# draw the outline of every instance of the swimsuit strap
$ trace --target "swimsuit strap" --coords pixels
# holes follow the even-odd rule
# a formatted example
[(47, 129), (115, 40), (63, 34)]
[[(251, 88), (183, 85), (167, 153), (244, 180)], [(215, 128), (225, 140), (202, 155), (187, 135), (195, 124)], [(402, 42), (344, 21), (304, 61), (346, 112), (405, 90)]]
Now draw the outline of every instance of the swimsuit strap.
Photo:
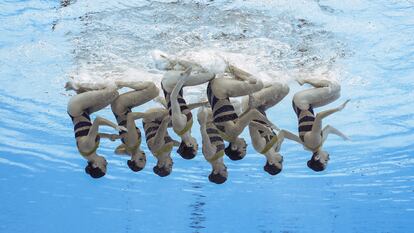
[(273, 146), (274, 145), (278, 142), (278, 140), (277, 136), (273, 136), (271, 140), (268, 142), (264, 148), (260, 153), (263, 154), (267, 153)]
[(187, 121), (187, 123), (183, 130), (180, 131), (176, 131), (173, 127), (174, 132), (179, 136), (182, 136), (183, 135), (190, 130), (191, 130), (193, 124), (193, 120), (191, 117), (190, 121)]
[(233, 137), (228, 136), (225, 132), (221, 131), (218, 127), (217, 130), (221, 137), (225, 140), (229, 142), (233, 141), (232, 138)]
[(207, 159), (207, 161), (212, 162), (213, 162), (224, 156), (225, 152), (222, 150), (218, 152), (209, 159)]

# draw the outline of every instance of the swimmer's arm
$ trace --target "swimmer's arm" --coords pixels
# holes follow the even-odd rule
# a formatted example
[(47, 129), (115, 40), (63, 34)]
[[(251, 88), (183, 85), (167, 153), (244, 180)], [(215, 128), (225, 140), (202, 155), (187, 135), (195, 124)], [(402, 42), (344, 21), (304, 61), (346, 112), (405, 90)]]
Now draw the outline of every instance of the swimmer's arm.
[(114, 141), (123, 137), (118, 134), (113, 134), (101, 133), (97, 134), (101, 137), (99, 138), (106, 138), (112, 140), (110, 141)]
[(160, 149), (158, 148), (165, 144), (160, 142), (164, 142), (164, 138), (167, 132), (168, 125), (170, 121), (170, 117), (168, 114), (162, 121), (154, 137), (154, 141), (153, 139), (155, 150)]
[(249, 82), (253, 84), (255, 84), (258, 80), (251, 74), (235, 66), (231, 65), (229, 65), (230, 72), (233, 74), (236, 79)]
[(321, 132), (322, 128), (322, 119), (334, 113), (342, 110), (350, 100), (347, 100), (341, 105), (339, 107), (327, 110), (321, 112), (316, 115), (314, 123), (312, 127), (312, 131), (310, 131), (314, 134), (318, 134)]
[(306, 83), (307, 83), (313, 86), (318, 88), (321, 87), (329, 87), (332, 83), (331, 81), (322, 79), (308, 78), (297, 78), (296, 80), (301, 86)]
[(237, 97), (242, 96), (249, 95), (258, 91), (262, 90), (263, 86), (263, 82), (260, 80), (253, 79), (255, 80), (251, 82), (247, 82), (235, 79), (228, 79), (218, 78), (220, 79), (215, 79), (215, 80), (212, 86), (213, 91), (218, 98)]
[[(302, 141), (301, 140), (298, 136), (294, 134), (289, 131), (285, 130), (280, 130), (278, 134), (278, 140), (282, 140), (283, 141), (282, 137), (283, 138), (286, 138), (290, 140), (294, 141), (302, 145), (303, 145)], [(282, 143), (281, 141), (280, 144)]]
[(69, 101), (67, 110), (69, 114), (74, 115), (76, 115), (83, 112), (87, 109), (93, 110), (96, 106), (100, 106), (107, 102), (111, 102), (119, 95), (116, 91), (116, 87), (115, 86), (111, 86), (103, 89), (99, 90), (90, 91), (79, 94), (71, 98)]
[(164, 106), (162, 107), (168, 108), (167, 105), (166, 101), (164, 97), (159, 96), (153, 99), (153, 100), (158, 103), (162, 105)]
[(127, 121), (134, 121), (138, 119), (144, 118), (148, 115), (146, 113), (138, 112), (132, 112), (128, 113), (127, 117)]
[[(259, 130), (264, 131), (270, 133), (271, 133), (271, 128), (270, 128), (267, 126), (257, 122), (253, 121), (251, 121), (250, 124), (254, 127), (255, 127)], [(277, 129), (275, 130), (280, 130), (275, 126)]]
[[(210, 139), (207, 133), (207, 129), (205, 124), (203, 124), (200, 126), (200, 130), (202, 138), (203, 148), (205, 148), (205, 151), (213, 152), (216, 151), (216, 147), (211, 144)], [(207, 160), (211, 159), (212, 156), (214, 156), (214, 153), (208, 154), (210, 155), (204, 154), (204, 155), (206, 159)]]
[(188, 104), (187, 107), (191, 110), (196, 109), (194, 108), (198, 108), (204, 106), (208, 106), (209, 102), (207, 101), (203, 101), (203, 102)]
[(215, 74), (210, 72), (204, 71), (206, 72), (202, 72), (192, 73), (185, 83), (186, 86), (194, 86), (209, 82), (210, 80), (214, 79), (215, 75)]
[(350, 138), (335, 128), (329, 125), (328, 125), (326, 126), (325, 126), (322, 132), (323, 137), (322, 138), (322, 142), (326, 142), (325, 141), (328, 137), (329, 134), (334, 134), (340, 137), (344, 140), (350, 140)]
[(97, 116), (99, 117), (96, 117), (89, 131), (88, 136), (90, 138), (95, 138), (98, 136), (99, 132), (99, 126), (108, 126), (113, 128), (119, 131), (123, 130), (127, 131), (127, 129), (126, 128), (122, 126), (118, 126), (118, 125), (104, 118)]
[(253, 146), (255, 150), (259, 152), (263, 150), (266, 145), (266, 141), (259, 132), (257, 128), (250, 126), (249, 127), (249, 131)]

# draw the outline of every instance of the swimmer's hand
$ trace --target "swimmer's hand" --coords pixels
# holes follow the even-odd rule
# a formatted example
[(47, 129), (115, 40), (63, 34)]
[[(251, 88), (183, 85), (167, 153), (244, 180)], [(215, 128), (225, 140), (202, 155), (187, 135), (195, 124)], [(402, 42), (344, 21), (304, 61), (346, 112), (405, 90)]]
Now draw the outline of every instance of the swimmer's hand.
[(257, 102), (253, 95), (251, 94), (249, 95), (248, 96), (248, 109), (254, 109), (258, 107)]
[(302, 86), (306, 83), (305, 82), (304, 78), (299, 77), (297, 78), (296, 79), (297, 83), (301, 86)]
[(121, 137), (117, 134), (110, 134), (109, 137), (110, 140), (113, 141), (114, 141), (120, 138)]
[(65, 87), (64, 87), (66, 91), (75, 90), (77, 90), (77, 88), (75, 88), (73, 81), (68, 81), (67, 83), (66, 81)]
[(257, 82), (257, 79), (253, 78), (250, 78), (248, 81), (249, 84), (257, 84), (258, 80)]
[(127, 151), (126, 146), (125, 144), (121, 144), (115, 149), (114, 153), (117, 155), (126, 155), (130, 156), (129, 155)]
[(270, 125), (273, 130), (277, 131), (281, 131), (281, 129), (276, 126), (277, 125), (272, 124)]
[(167, 114), (164, 116), (162, 121), (168, 123), (168, 125), (171, 121), (171, 117), (168, 113), (167, 111)]
[(126, 127), (122, 126), (117, 126), (114, 128), (118, 131), (128, 131)]

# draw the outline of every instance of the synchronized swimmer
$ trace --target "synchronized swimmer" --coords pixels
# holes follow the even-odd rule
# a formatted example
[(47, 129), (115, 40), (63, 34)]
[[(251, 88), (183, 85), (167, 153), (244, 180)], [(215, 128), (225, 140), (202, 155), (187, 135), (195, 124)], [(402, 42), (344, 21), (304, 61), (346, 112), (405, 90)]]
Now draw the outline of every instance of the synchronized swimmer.
[[(85, 172), (95, 179), (106, 175), (106, 159), (96, 153), (101, 138), (107, 138), (113, 141), (120, 139), (121, 143), (115, 150), (115, 154), (123, 154), (130, 157), (126, 165), (136, 173), (146, 166), (146, 154), (141, 150), (142, 134), (134, 122), (138, 119), (142, 119), (146, 142), (150, 151), (158, 161), (153, 168), (154, 173), (162, 177), (167, 176), (172, 172), (173, 164), (171, 153), (174, 147), (178, 147), (177, 153), (184, 159), (192, 159), (198, 154), (198, 143), (191, 133), (194, 119), (191, 110), (199, 108), (197, 116), (202, 138), (202, 152), (207, 162), (211, 163), (212, 171), (208, 177), (211, 182), (221, 184), (227, 180), (228, 172), (222, 156), (226, 155), (232, 160), (242, 160), (246, 154), (246, 141), (239, 137), (245, 128), (248, 127), (252, 143), (255, 150), (266, 157), (265, 171), (272, 175), (280, 173), (283, 166), (283, 157), (279, 152), (285, 138), (297, 142), (312, 153), (312, 157), (307, 163), (308, 167), (315, 171), (325, 170), (330, 156), (322, 147), (329, 134), (335, 134), (346, 140), (350, 139), (334, 127), (328, 125), (322, 128), (322, 119), (344, 108), (349, 100), (336, 108), (323, 111), (315, 115), (314, 109), (328, 104), (338, 99), (340, 95), (340, 85), (333, 81), (318, 79), (298, 79), (299, 85), (310, 84), (312, 88), (297, 92), (293, 98), (293, 108), (298, 118), (298, 135), (278, 127), (272, 123), (266, 114), (267, 110), (281, 101), (289, 92), (289, 86), (279, 83), (264, 83), (253, 75), (233, 65), (227, 64), (224, 72), (214, 73), (205, 69), (197, 63), (164, 57), (167, 62), (164, 68), (166, 71), (161, 82), (161, 89), (165, 98), (159, 97), (160, 89), (152, 82), (139, 81), (135, 82), (118, 81), (101, 89), (85, 84), (78, 86), (69, 81), (66, 85), (66, 90), (75, 90), (78, 94), (71, 98), (68, 104), (68, 113), (73, 122), (76, 142), (79, 153), (88, 161)], [(207, 83), (207, 100), (196, 103), (187, 104), (183, 94), (183, 88), (200, 85)], [(92, 123), (89, 115), (110, 105), (118, 124), (97, 116)], [(163, 107), (151, 108), (144, 112), (133, 112), (133, 108), (144, 104), (152, 100), (162, 103)], [(233, 97), (243, 97), (242, 112), (238, 114), (230, 100)], [(98, 133), (101, 125), (113, 127), (119, 133), (113, 134)], [(168, 133), (169, 126), (180, 137), (181, 142), (175, 141)], [(120, 95), (117, 91), (122, 88), (128, 88), (132, 90)], [(225, 140), (229, 145), (225, 148)]]

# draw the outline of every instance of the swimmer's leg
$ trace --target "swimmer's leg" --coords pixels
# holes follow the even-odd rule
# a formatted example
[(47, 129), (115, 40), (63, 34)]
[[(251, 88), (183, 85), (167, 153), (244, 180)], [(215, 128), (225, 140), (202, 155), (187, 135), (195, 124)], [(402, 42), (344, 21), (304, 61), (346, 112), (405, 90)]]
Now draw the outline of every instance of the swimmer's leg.
[[(278, 128), (272, 124), (264, 115), (257, 110), (256, 109), (252, 109), (248, 111), (239, 116), (238, 120), (234, 122), (232, 121), (231, 121), (226, 124), (226, 132), (224, 132), (230, 136), (235, 137), (236, 137), (240, 135), (246, 126), (247, 126), (254, 120), (261, 120), (265, 122), (274, 128)], [(261, 124), (257, 124), (254, 126), (260, 127)]]
[(117, 87), (108, 87), (101, 90), (91, 91), (85, 92), (77, 95), (71, 98), (68, 104), (68, 113), (74, 117), (79, 116), (85, 111), (86, 111), (90, 114), (94, 112), (98, 111), (109, 105), (112, 101), (118, 97)]
[(253, 146), (256, 151), (260, 152), (264, 149), (266, 145), (266, 141), (261, 135), (255, 124), (252, 128), (252, 125), (250, 125), (249, 130), (250, 138), (251, 136)]
[(302, 145), (303, 145), (303, 143), (299, 137), (293, 133), (289, 131), (285, 130), (281, 130), (280, 132), (279, 130), (278, 136), (278, 140), (281, 140), (282, 138), (282, 137), (296, 142)]
[(321, 112), (316, 115), (314, 123), (312, 127), (311, 133), (314, 134), (320, 134), (320, 133), (322, 129), (322, 119), (334, 113), (342, 110), (350, 100), (347, 100), (341, 105), (336, 108), (331, 109), (327, 110)]
[(249, 95), (258, 91), (262, 89), (263, 88), (263, 84), (260, 80), (256, 80), (256, 82), (254, 83), (247, 82), (235, 79), (221, 78), (219, 78), (212, 81), (212, 88), (215, 95), (219, 98), (237, 97), (242, 96)]
[(329, 134), (334, 134), (340, 137), (344, 140), (350, 140), (350, 138), (335, 128), (329, 125), (325, 126), (322, 132), (323, 132), (323, 136), (322, 140), (323, 142), (327, 139)]
[(215, 74), (210, 72), (205, 72), (201, 73), (197, 73), (191, 74), (184, 84), (186, 86), (195, 86), (203, 84), (208, 82), (214, 78), (215, 76)]
[(117, 108), (121, 108), (119, 110), (123, 110), (127, 108), (132, 108), (144, 104), (158, 96), (159, 90), (153, 82), (124, 82), (118, 81), (117, 83), (119, 87), (129, 87), (135, 90), (122, 94), (112, 103), (111, 107), (114, 112), (119, 112)]
[(158, 96), (152, 100), (154, 100), (154, 101), (160, 104), (165, 108), (168, 108), (167, 103), (164, 97)]
[(307, 79), (302, 79), (299, 83), (307, 83), (315, 87), (310, 89), (304, 90), (299, 92), (294, 95), (294, 101), (297, 106), (301, 109), (308, 109), (310, 104), (314, 108), (323, 106), (328, 104), (334, 101), (340, 97), (340, 92), (341, 88), (338, 82), (331, 81), (327, 80)]
[(205, 106), (209, 106), (209, 102), (207, 101), (202, 101), (204, 102), (195, 103), (187, 104), (187, 106), (190, 110), (194, 110), (193, 109)]
[(258, 79), (256, 78), (251, 74), (246, 71), (243, 70), (233, 65), (228, 65), (229, 72), (233, 74), (235, 79), (243, 81), (246, 81), (252, 84), (256, 83)]
[[(195, 86), (203, 84), (210, 81), (211, 80), (215, 77), (215, 73), (205, 72), (199, 72), (197, 73), (193, 73), (189, 75), (189, 76), (184, 83), (183, 86)], [(185, 72), (189, 70), (190, 70), (191, 73), (191, 68), (186, 69), (186, 71), (170, 71), (165, 74), (163, 80), (162, 78), (162, 83), (164, 87), (167, 91), (172, 91), (172, 90), (177, 84), (181, 79)]]
[(254, 106), (250, 106), (255, 108), (264, 106), (264, 111), (280, 102), (289, 92), (289, 87), (285, 84), (279, 83), (276, 83), (272, 84), (266, 84), (263, 89), (251, 94), (250, 96), (253, 97), (254, 101)]

